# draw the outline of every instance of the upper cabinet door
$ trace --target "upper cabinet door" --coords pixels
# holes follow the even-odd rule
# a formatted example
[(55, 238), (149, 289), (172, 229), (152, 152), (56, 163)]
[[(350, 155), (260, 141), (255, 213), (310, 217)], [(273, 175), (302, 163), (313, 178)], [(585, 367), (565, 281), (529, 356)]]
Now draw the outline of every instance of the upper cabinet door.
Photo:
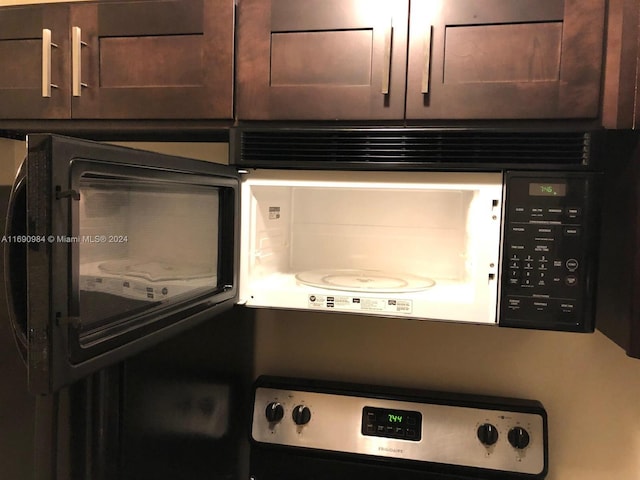
[(68, 46), (68, 10), (66, 6), (56, 5), (31, 5), (33, 6), (5, 8), (0, 10), (0, 118), (68, 118), (70, 113), (70, 104), (67, 92), (69, 83), (68, 75), (69, 61), (67, 54)]
[(233, 0), (165, 0), (164, 1), (110, 2), (73, 5), (71, 9), (71, 80), (72, 110), (74, 118), (130, 119), (188, 118), (193, 119), (216, 118), (232, 118), (233, 58)]
[(244, 0), (238, 4), (237, 107), (237, 118), (241, 120), (296, 119), (335, 120), (368, 119), (403, 119), (404, 105), (408, 1), (404, 0)]
[(599, 111), (605, 5), (603, 0), (411, 0), (411, 10), (407, 89), (407, 119), (523, 119), (546, 118), (596, 118)]

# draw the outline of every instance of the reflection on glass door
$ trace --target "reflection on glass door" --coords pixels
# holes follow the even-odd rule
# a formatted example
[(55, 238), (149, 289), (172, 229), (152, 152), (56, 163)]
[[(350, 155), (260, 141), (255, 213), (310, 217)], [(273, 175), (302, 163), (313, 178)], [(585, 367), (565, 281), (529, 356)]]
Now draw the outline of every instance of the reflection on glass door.
[(93, 338), (105, 324), (111, 329), (121, 319), (128, 319), (137, 314), (171, 302), (180, 302), (218, 288), (218, 260), (220, 187), (188, 185), (146, 180), (93, 175), (86, 175), (80, 178), (79, 238), (70, 239), (79, 243), (79, 311), (83, 331), (90, 331)]

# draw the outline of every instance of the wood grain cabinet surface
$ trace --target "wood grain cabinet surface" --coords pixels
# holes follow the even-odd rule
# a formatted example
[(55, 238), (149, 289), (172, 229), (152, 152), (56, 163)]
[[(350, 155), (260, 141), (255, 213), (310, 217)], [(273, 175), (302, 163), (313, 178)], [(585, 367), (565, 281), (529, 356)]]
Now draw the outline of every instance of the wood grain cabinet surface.
[(404, 115), (404, 96), (408, 0), (240, 0), (238, 5), (237, 52), (237, 71), (236, 76), (237, 102), (236, 117), (243, 120), (306, 119), (336, 120), (371, 119), (401, 119)]
[(60, 5), (30, 5), (32, 6), (5, 8), (0, 9), (0, 118), (70, 118), (70, 98), (68, 92), (70, 88), (70, 57), (66, 52), (70, 49), (69, 39), (66, 33), (54, 26), (68, 26), (69, 16), (68, 8)]
[[(233, 115), (233, 0), (152, 0), (148, 1), (107, 1), (51, 5), (38, 5), (0, 9), (0, 63), (10, 68), (0, 70), (0, 118), (147, 119), (231, 119)], [(45, 96), (42, 90), (47, 68), (46, 61), (51, 63), (51, 96)], [(46, 45), (46, 30), (51, 32), (51, 46)]]
[(599, 114), (600, 92), (604, 38), (605, 0), (411, 0), (411, 9), (407, 93), (407, 118), (510, 119), (596, 118)]
[(238, 14), (237, 116), (238, 120), (429, 119), (523, 119), (594, 118), (598, 117), (604, 41), (605, 0), (412, 0), (408, 2), (393, 0), (240, 0)]

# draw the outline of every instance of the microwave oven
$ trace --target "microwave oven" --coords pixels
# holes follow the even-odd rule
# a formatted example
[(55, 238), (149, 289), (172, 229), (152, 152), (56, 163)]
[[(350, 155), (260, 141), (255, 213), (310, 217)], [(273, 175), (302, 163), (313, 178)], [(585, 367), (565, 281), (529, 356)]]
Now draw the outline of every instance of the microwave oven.
[[(593, 331), (601, 175), (580, 162), (562, 169), (492, 164), (466, 166), (462, 163), (402, 171), (355, 167), (338, 170), (330, 164), (314, 168), (256, 168), (241, 162), (228, 166), (52, 135), (30, 135), (26, 159), (12, 189), (6, 231), (3, 237), (10, 316), (18, 345), (27, 365), (31, 393), (47, 393), (196, 325), (239, 303), (248, 307), (348, 313), (580, 332)], [(583, 157), (591, 138), (582, 134), (579, 149)]]

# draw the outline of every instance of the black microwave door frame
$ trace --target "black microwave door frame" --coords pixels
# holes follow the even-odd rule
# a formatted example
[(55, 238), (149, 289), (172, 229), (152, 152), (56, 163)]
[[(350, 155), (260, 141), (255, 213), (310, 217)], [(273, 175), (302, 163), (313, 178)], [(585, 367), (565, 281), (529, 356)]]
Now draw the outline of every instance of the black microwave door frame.
[[(27, 357), (29, 391), (34, 394), (46, 394), (174, 336), (232, 307), (238, 300), (239, 242), (239, 176), (233, 167), (54, 135), (37, 134), (28, 136), (27, 181)], [(78, 181), (83, 173), (138, 178), (182, 184), (220, 187), (218, 255), (218, 287), (182, 302), (175, 302), (116, 321), (106, 326), (99, 338), (83, 344), (83, 320), (79, 315), (79, 244), (63, 239), (78, 237), (79, 201)]]

